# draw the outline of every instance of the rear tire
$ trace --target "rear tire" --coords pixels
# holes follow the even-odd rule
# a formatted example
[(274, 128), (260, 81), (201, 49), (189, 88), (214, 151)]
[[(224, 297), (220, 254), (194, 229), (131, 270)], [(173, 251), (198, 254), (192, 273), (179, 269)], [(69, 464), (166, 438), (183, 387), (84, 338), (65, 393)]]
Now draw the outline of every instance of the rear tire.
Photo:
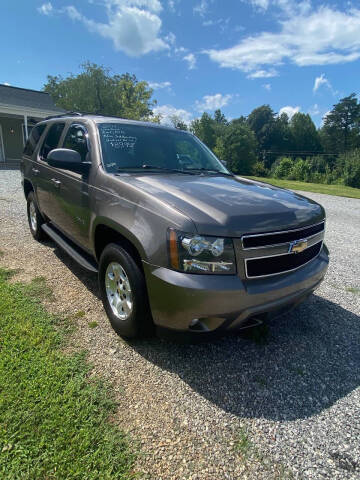
[(46, 236), (45, 232), (43, 231), (41, 227), (45, 222), (38, 208), (36, 201), (35, 196), (32, 190), (27, 197), (27, 211), (28, 219), (30, 230), (32, 235), (35, 240), (40, 241), (45, 240)]
[(153, 326), (148, 299), (144, 275), (141, 269), (127, 251), (117, 244), (112, 243), (107, 245), (101, 255), (99, 263), (99, 285), (104, 308), (114, 330), (123, 337), (132, 338), (150, 334), (153, 330)]

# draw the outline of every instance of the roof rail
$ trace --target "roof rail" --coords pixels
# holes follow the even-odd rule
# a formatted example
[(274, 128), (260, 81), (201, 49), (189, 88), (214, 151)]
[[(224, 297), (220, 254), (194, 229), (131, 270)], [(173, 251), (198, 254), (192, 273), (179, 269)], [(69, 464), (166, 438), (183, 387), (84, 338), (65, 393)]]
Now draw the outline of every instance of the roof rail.
[(62, 114), (54, 115), (49, 116), (44, 119), (45, 120), (49, 120), (49, 119), (65, 117), (72, 116), (81, 116), (84, 114), (79, 112), (74, 111), (70, 111)]

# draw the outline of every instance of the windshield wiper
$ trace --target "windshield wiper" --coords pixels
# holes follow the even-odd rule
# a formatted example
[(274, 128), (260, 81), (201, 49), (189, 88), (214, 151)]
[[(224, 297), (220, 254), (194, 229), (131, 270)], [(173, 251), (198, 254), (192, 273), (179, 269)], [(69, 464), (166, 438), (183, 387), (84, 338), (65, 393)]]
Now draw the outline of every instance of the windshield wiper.
[(120, 172), (130, 170), (141, 170), (145, 169), (152, 170), (158, 170), (168, 172), (172, 172), (185, 174), (194, 175), (194, 173), (186, 170), (180, 169), (175, 169), (167, 167), (163, 167), (145, 164), (141, 166), (124, 166), (118, 167), (117, 172)]
[(225, 172), (218, 170), (214, 169), (210, 169), (202, 167), (198, 168), (192, 168), (186, 169), (192, 171), (197, 171), (209, 173), (215, 173), (227, 176), (234, 176), (233, 174), (229, 172)]

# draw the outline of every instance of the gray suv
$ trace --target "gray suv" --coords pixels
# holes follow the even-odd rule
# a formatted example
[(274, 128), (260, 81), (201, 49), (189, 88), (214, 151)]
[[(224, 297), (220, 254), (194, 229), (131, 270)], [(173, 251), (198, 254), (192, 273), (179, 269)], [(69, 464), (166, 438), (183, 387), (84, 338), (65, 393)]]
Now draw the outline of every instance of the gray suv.
[(22, 178), (31, 233), (39, 241), (47, 235), (87, 270), (98, 273), (100, 290), (105, 310), (113, 327), (121, 336), (132, 337), (151, 331), (153, 327), (180, 332), (208, 333), (248, 327), (271, 315), (280, 313), (300, 303), (316, 289), (324, 278), (328, 264), (328, 251), (324, 243), (325, 211), (319, 204), (293, 192), (234, 176), (193, 134), (163, 126), (108, 117), (72, 113), (44, 120), (34, 127), (25, 148), (21, 166)]

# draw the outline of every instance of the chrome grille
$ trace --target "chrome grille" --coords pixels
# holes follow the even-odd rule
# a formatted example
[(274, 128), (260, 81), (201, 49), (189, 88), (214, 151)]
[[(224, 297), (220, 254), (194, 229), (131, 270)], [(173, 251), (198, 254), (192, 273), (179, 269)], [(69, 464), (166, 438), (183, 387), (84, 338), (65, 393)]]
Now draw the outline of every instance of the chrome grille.
[[(325, 221), (321, 223), (297, 229), (284, 231), (259, 234), (244, 235), (241, 239), (241, 249), (237, 248), (237, 253), (243, 263), (242, 268), (246, 278), (250, 279), (275, 275), (290, 272), (303, 266), (314, 259), (320, 253), (324, 239), (325, 225)], [(300, 244), (303, 251), (295, 252), (296, 248)]]
[(243, 249), (257, 248), (279, 244), (283, 243), (287, 243), (293, 241), (311, 237), (316, 234), (324, 231), (324, 222), (314, 225), (297, 229), (285, 231), (265, 233), (259, 234), (249, 235), (245, 235), (242, 237)]

